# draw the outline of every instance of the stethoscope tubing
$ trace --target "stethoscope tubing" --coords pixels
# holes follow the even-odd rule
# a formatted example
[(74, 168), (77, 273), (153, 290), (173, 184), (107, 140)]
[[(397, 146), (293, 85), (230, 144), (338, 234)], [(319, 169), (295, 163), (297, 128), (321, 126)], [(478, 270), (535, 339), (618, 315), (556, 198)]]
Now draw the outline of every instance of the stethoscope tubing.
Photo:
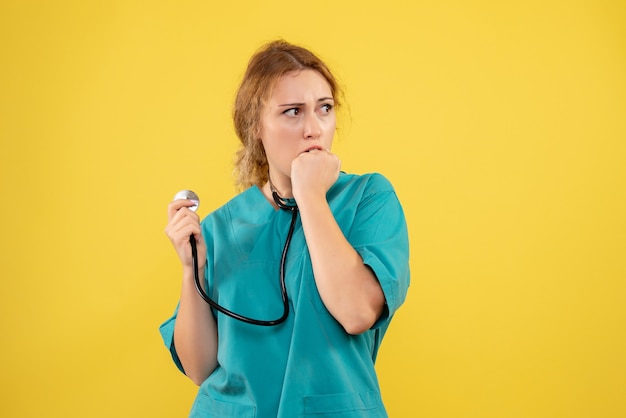
[(284, 322), (287, 318), (289, 314), (289, 303), (285, 280), (285, 269), (286, 259), (295, 227), (298, 211), (297, 205), (286, 205), (275, 191), (273, 194), (273, 198), (277, 205), (280, 209), (290, 211), (292, 216), (288, 233), (283, 249), (281, 257), (280, 270), (280, 286), (283, 305), (283, 313), (280, 318), (273, 320), (261, 320), (248, 317), (236, 313), (225, 308), (210, 298), (202, 288), (199, 277), (199, 272), (196, 241), (193, 235), (190, 236), (190, 242), (192, 253), (192, 267), (194, 271), (194, 278), (196, 290), (203, 300), (216, 310), (230, 317), (245, 323), (261, 326), (275, 326)]

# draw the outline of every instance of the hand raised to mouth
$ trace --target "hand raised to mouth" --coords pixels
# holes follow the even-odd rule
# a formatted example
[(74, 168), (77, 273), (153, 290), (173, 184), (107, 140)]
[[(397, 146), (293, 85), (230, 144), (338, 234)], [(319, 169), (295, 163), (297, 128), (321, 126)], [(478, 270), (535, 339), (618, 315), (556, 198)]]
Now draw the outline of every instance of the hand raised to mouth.
[(292, 161), (291, 168), (291, 174), (292, 192), (295, 199), (300, 204), (302, 199), (313, 195), (317, 198), (325, 199), (326, 193), (338, 178), (341, 166), (341, 161), (338, 156), (317, 146), (302, 153)]

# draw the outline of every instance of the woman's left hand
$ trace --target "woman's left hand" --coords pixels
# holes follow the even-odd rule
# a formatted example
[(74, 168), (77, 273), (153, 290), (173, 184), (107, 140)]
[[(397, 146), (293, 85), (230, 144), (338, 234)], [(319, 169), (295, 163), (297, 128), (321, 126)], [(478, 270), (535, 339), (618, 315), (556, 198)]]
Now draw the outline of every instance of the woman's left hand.
[(292, 192), (295, 199), (299, 204), (304, 202), (308, 197), (315, 196), (325, 198), (326, 193), (338, 178), (341, 166), (341, 162), (338, 156), (327, 150), (313, 150), (301, 154), (292, 161), (291, 168), (291, 174)]

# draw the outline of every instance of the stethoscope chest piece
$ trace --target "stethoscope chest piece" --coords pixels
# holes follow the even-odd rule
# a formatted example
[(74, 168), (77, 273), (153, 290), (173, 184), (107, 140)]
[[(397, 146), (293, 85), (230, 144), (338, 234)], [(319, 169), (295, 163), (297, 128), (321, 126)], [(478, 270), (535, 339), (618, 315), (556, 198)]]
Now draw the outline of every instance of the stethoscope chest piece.
[(181, 190), (174, 196), (173, 200), (179, 200), (184, 199), (194, 201), (195, 205), (187, 208), (191, 210), (192, 211), (197, 211), (200, 201), (198, 195), (194, 192), (190, 190)]

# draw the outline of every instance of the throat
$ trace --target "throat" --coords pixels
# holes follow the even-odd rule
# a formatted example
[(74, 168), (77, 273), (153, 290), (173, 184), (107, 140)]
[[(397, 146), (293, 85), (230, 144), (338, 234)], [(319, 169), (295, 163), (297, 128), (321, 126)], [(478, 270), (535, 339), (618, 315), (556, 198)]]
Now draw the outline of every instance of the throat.
[(293, 197), (290, 186), (287, 191), (286, 189), (288, 188), (282, 188), (280, 189), (275, 186), (272, 181), (271, 178), (268, 178), (268, 183), (270, 195), (271, 196), (275, 193), (277, 194), (279, 198), (285, 200), (292, 199)]
[(277, 210), (281, 209), (286, 210), (293, 211), (297, 211), (297, 205), (295, 199), (292, 197), (287, 197), (274, 187), (274, 185), (269, 181), (263, 186), (262, 191), (265, 197), (274, 209)]

